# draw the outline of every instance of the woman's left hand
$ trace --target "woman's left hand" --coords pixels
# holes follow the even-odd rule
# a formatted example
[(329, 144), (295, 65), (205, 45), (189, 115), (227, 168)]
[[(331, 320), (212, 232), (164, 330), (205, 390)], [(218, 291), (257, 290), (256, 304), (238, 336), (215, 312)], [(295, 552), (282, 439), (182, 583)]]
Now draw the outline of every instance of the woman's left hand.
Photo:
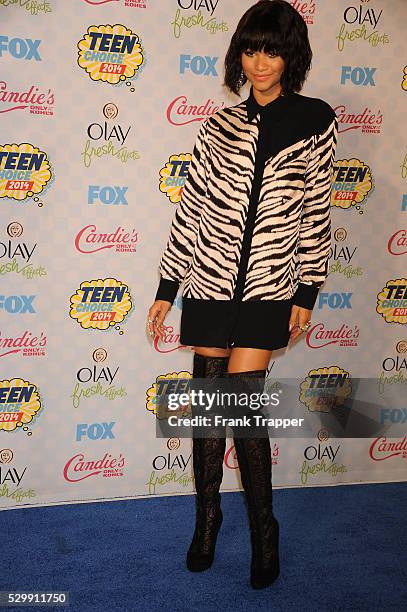
[(291, 332), (290, 341), (291, 342), (300, 335), (305, 332), (298, 327), (300, 326), (304, 327), (311, 320), (312, 310), (311, 310), (295, 305), (292, 305), (291, 314), (289, 322), (289, 331)]

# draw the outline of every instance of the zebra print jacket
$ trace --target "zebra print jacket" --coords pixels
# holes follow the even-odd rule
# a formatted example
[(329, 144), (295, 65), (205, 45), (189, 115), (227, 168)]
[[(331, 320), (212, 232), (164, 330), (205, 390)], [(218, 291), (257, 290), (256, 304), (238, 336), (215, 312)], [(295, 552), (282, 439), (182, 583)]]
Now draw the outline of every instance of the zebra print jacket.
[[(256, 209), (251, 231), (251, 241), (241, 300), (280, 300), (292, 298), (294, 304), (312, 309), (319, 290), (327, 278), (331, 236), (330, 199), (332, 173), (337, 141), (338, 123), (336, 114), (327, 102), (295, 93), (280, 97), (263, 107), (256, 102), (251, 91), (248, 99), (232, 107), (222, 109), (203, 122), (197, 136), (182, 196), (174, 215), (168, 240), (159, 264), (160, 280), (156, 298), (174, 302), (180, 283), (184, 281), (183, 296), (205, 300), (229, 300), (233, 298), (242, 253), (243, 237), (249, 208), (255, 205)], [(260, 180), (256, 190), (256, 201), (252, 199), (256, 164), (261, 165)], [(266, 129), (267, 134), (262, 139), (261, 152), (259, 134)]]

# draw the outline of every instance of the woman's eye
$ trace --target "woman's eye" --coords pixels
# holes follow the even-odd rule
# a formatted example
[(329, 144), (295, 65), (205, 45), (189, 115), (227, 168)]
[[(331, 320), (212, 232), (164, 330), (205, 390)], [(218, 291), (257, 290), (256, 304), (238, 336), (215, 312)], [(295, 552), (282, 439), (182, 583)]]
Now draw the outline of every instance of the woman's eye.
[(254, 54), (253, 52), (249, 50), (245, 50), (244, 53), (248, 56), (250, 56)]

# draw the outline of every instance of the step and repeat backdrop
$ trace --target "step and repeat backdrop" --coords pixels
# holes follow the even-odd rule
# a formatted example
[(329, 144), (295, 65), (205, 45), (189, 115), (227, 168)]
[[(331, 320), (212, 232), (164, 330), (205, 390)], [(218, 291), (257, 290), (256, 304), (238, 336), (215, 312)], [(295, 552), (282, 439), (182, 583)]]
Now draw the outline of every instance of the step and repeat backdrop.
[[(166, 319), (165, 340), (151, 342), (145, 323), (158, 284), (158, 263), (182, 192), (197, 131), (205, 118), (240, 101), (222, 87), (224, 55), (239, 18), (252, 2), (239, 0), (0, 0), (0, 509), (194, 492), (190, 438), (157, 438), (156, 392), (163, 377), (181, 381), (192, 376), (193, 349), (179, 344), (179, 325), (182, 303), (181, 290)], [(374, 415), (384, 424), (407, 422), (406, 405), (386, 403), (390, 393), (405, 397), (407, 374), (407, 231), (407, 144), (405, 122), (407, 79), (405, 33), (406, 1), (291, 0), (307, 24), (315, 58), (302, 94), (326, 99), (339, 115), (339, 131), (332, 191), (332, 247), (329, 275), (315, 306), (309, 331), (289, 348), (272, 353), (268, 376), (296, 378), (302, 411), (325, 410), (308, 402), (306, 389), (330, 387), (359, 378), (370, 379), (384, 405)], [(314, 438), (272, 438), (273, 480), (276, 488), (406, 480), (407, 440), (401, 429), (398, 437), (339, 438), (322, 428)], [(229, 437), (225, 456), (223, 490), (241, 489), (233, 441)]]

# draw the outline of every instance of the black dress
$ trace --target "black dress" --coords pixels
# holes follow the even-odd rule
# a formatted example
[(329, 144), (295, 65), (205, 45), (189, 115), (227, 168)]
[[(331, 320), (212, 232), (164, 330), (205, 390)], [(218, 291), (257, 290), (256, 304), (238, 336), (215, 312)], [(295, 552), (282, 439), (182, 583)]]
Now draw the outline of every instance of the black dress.
[[(281, 96), (264, 106), (259, 105), (251, 91), (246, 103), (247, 115), (250, 120), (259, 114), (259, 129), (252, 185), (235, 288), (232, 300), (204, 300), (191, 297), (183, 297), (180, 327), (180, 343), (184, 345), (225, 348), (232, 347), (242, 347), (272, 350), (286, 347), (290, 337), (288, 326), (293, 303), (312, 310), (320, 287), (316, 285), (301, 286), (295, 295), (288, 299), (256, 300), (242, 300), (254, 226), (261, 187), (265, 162), (276, 151), (273, 140), (285, 141), (286, 135), (282, 135), (280, 127), (282, 112), (284, 116), (284, 126), (290, 118), (290, 113), (297, 112), (298, 93)], [(177, 287), (170, 279), (161, 278), (160, 285), (155, 298), (174, 300)], [(295, 142), (299, 137), (291, 133), (288, 138)]]

